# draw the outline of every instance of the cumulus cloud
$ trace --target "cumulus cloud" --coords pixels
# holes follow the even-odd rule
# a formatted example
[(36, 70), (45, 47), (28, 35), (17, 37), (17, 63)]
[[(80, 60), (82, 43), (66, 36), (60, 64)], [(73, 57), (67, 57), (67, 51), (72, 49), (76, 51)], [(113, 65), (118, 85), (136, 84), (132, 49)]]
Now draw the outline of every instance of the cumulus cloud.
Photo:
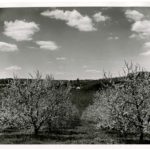
[[(131, 30), (133, 33), (128, 37), (131, 38), (135, 38), (141, 40), (139, 39), (145, 40), (149, 40), (150, 38), (150, 20), (145, 19), (145, 16), (141, 13), (135, 10), (127, 10), (125, 13), (126, 17), (131, 20), (134, 21), (131, 26)], [(140, 53), (141, 54), (139, 55), (148, 56), (150, 55), (150, 42), (147, 42), (143, 45), (143, 49), (144, 51)]]
[(57, 50), (59, 48), (57, 44), (53, 41), (36, 41), (36, 45), (37, 43), (40, 47), (42, 49), (53, 51)]
[(45, 16), (46, 17), (53, 18), (58, 20), (62, 20), (66, 22), (67, 25), (75, 28), (79, 30), (80, 31), (88, 32), (89, 31), (94, 31), (97, 29), (94, 26), (94, 25), (91, 18), (89, 16), (80, 14), (81, 13), (76, 10), (69, 11), (69, 10), (64, 11), (59, 9), (56, 9), (51, 11), (47, 10), (41, 13), (41, 15)]
[(136, 21), (136, 22), (132, 24), (131, 31), (134, 31), (139, 38), (144, 39), (150, 38), (150, 20), (144, 20), (140, 21)]
[(37, 24), (34, 22), (28, 22), (24, 20), (17, 20), (13, 21), (5, 21), (4, 24), (4, 33), (3, 31), (4, 35), (5, 35), (12, 38), (13, 39), (15, 39), (17, 41), (27, 41), (32, 40), (32, 35), (33, 37), (34, 33), (39, 31), (40, 29), (38, 25), (39, 24)]
[(94, 21), (99, 22), (103, 22), (109, 19), (111, 19), (107, 16), (102, 15), (102, 12), (97, 12), (99, 13), (96, 13), (93, 15)]
[(57, 57), (56, 60), (58, 60), (62, 61), (66, 60), (66, 57)]
[(146, 42), (145, 44), (144, 42), (143, 48), (144, 52), (140, 53), (140, 55), (146, 56), (150, 55), (150, 42)]
[(18, 71), (22, 69), (22, 68), (16, 65), (15, 65), (13, 66), (12, 66), (5, 68), (5, 70), (10, 71)]
[(108, 37), (108, 40), (118, 40), (120, 38), (117, 36), (112, 36)]
[(130, 20), (128, 21), (139, 21), (144, 18), (144, 15), (136, 10), (126, 10), (125, 13), (126, 17)]
[(0, 51), (3, 52), (11, 52), (18, 51), (18, 49), (17, 45), (4, 42), (0, 42)]
[(92, 73), (101, 73), (101, 71), (100, 70), (92, 69), (86, 69), (85, 72)]
[(131, 31), (134, 33), (130, 35), (129, 38), (145, 39), (150, 38), (150, 20), (145, 19), (144, 16), (145, 18), (144, 14), (141, 13), (135, 10), (126, 10), (125, 13), (126, 17), (134, 22), (132, 23), (131, 27)]

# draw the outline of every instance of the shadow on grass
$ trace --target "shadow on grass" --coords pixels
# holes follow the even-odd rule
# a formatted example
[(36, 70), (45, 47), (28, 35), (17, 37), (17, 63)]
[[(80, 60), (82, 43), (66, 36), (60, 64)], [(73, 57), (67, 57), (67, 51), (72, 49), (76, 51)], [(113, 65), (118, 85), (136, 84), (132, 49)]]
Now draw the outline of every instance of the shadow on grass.
[(130, 139), (132, 140), (127, 140), (123, 141), (126, 143), (124, 144), (150, 144), (150, 140), (145, 140), (141, 143), (138, 141), (140, 140), (134, 140)]
[(90, 127), (89, 124), (83, 124), (83, 125), (73, 129), (66, 129), (56, 130), (50, 133), (46, 132), (40, 132), (38, 136), (32, 135), (34, 134), (25, 133), (24, 131), (20, 132), (16, 131), (11, 132), (9, 131), (3, 132), (0, 136), (0, 144), (150, 144), (150, 137), (149, 135), (145, 135), (145, 140), (141, 143), (139, 143), (138, 136), (133, 134), (129, 135), (128, 136), (127, 138), (121, 137), (118, 136), (116, 132), (110, 132), (107, 130), (94, 130), (94, 127), (91, 125)]
[(48, 133), (40, 133), (40, 134), (36, 136), (32, 134), (24, 134), (17, 132), (19, 133), (12, 133), (8, 132), (1, 135), (0, 136), (0, 144), (49, 144), (62, 143), (70, 141), (69, 143), (71, 143), (71, 141), (74, 141), (79, 140), (83, 138), (85, 133), (80, 133), (80, 134), (75, 131), (57, 131), (56, 133), (56, 131), (50, 134)]

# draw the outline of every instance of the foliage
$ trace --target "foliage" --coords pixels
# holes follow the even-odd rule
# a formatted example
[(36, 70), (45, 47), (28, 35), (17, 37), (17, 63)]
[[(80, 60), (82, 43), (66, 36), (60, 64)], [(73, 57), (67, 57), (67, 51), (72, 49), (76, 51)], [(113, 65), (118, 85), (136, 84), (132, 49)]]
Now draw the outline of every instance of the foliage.
[(22, 129), (22, 128), (26, 129), (31, 128), (34, 130), (34, 134), (38, 134), (39, 130), (44, 126), (48, 124), (49, 124), (50, 120), (52, 122), (57, 119), (56, 127), (57, 126), (64, 120), (67, 122), (71, 121), (69, 117), (73, 115), (72, 113), (73, 107), (69, 99), (70, 94), (69, 93), (70, 89), (69, 85), (66, 86), (62, 84), (64, 83), (59, 82), (55, 82), (55, 81), (52, 77), (48, 75), (45, 79), (42, 79), (42, 75), (37, 71), (36, 75), (35, 77), (31, 75), (31, 79), (27, 79), (22, 81), (15, 78), (11, 81), (9, 85), (5, 88), (2, 96), (3, 102), (3, 114), (2, 112), (3, 117), (2, 121), (5, 125), (5, 127), (13, 127)]
[(121, 83), (116, 84), (112, 83), (114, 85), (111, 87), (109, 87), (105, 90), (101, 90), (97, 92), (94, 96), (94, 104), (88, 107), (86, 111), (83, 114), (82, 118), (96, 122), (98, 126), (99, 127), (111, 129), (118, 131), (121, 134), (127, 135), (129, 133), (133, 132), (139, 134), (139, 138), (141, 142), (143, 139), (144, 132), (149, 132), (150, 109), (150, 75), (148, 72), (144, 72), (139, 66), (133, 66), (133, 64), (129, 65), (126, 62), (126, 70), (124, 70), (124, 74), (127, 75), (123, 80), (124, 84), (119, 84)]

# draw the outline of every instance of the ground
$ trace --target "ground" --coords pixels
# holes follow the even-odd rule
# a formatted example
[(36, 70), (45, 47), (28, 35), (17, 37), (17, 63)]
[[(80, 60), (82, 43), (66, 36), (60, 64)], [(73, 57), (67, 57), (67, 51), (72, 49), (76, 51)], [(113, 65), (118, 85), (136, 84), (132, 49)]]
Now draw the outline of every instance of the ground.
[[(37, 136), (36, 137), (30, 133), (26, 133), (23, 131), (13, 131), (0, 133), (0, 144), (123, 144), (127, 143), (128, 144), (138, 144), (138, 135), (131, 135), (127, 137), (129, 138), (124, 139), (123, 137), (119, 137), (116, 133), (111, 133), (107, 131), (103, 130), (100, 130), (96, 129), (94, 124), (82, 120), (80, 124), (76, 127), (72, 129), (64, 129), (58, 132), (52, 133), (51, 134), (47, 133), (41, 133)], [(81, 89), (78, 90), (74, 89), (71, 92), (72, 96), (71, 100), (73, 104), (75, 104), (81, 114), (92, 102), (93, 94), (103, 85), (101, 82), (94, 80), (96, 81), (83, 81), (79, 84), (81, 84)], [(150, 144), (150, 135), (146, 135), (148, 136), (145, 136), (145, 140), (144, 143), (149, 144)], [(1, 79), (0, 82), (2, 82)]]
[[(6, 132), (1, 134), (0, 137), (0, 144), (113, 144), (122, 143), (120, 144), (129, 143), (138, 143), (138, 139), (135, 139), (134, 141), (130, 139), (126, 139), (126, 141), (125, 142), (123, 138), (117, 138), (119, 137), (115, 134), (109, 133), (105, 131), (96, 129), (94, 128), (94, 124), (89, 123), (84, 121), (82, 121), (80, 125), (73, 129), (62, 130), (56, 133), (50, 133), (52, 134), (46, 133), (40, 133), (39, 136), (35, 137), (34, 135), (22, 133), (20, 132)], [(149, 141), (145, 141), (145, 143), (150, 143)]]

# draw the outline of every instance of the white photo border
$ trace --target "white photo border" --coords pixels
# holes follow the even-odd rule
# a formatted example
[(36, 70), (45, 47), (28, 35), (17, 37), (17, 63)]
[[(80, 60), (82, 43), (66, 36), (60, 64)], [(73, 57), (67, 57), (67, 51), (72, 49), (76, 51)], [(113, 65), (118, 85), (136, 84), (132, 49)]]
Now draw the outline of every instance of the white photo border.
[[(0, 3), (0, 8), (10, 8), (37, 7), (150, 7), (150, 0), (1, 0)], [(110, 145), (112, 144), (106, 145), (89, 145), (91, 144), (86, 145), (80, 144), (82, 145), (58, 145), (60, 144), (54, 145), (56, 144), (50, 145), (27, 145), (29, 144), (23, 145), (14, 145), (10, 144), (12, 145), (0, 145), (0, 149), (10, 150), (8, 149), (15, 150), (26, 150), (24, 149), (33, 150), (44, 150), (42, 149), (51, 150), (49, 149), (54, 150), (54, 149), (58, 150), (82, 150), (84, 149), (89, 150), (93, 149), (98, 150), (109, 150), (107, 149), (116, 150), (125, 150), (130, 149), (128, 150), (134, 149), (138, 150), (141, 149), (148, 150), (150, 147), (150, 145)]]

